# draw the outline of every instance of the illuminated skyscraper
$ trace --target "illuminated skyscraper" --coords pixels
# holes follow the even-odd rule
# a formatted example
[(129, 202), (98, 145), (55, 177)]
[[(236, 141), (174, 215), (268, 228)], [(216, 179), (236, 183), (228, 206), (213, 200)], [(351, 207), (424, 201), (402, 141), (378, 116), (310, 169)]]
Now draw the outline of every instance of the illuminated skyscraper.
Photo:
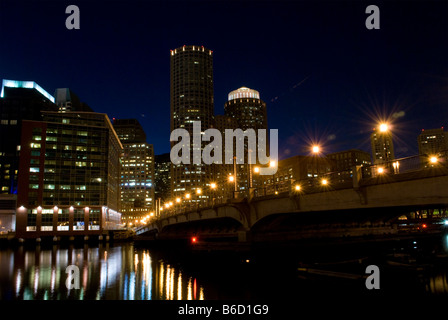
[(122, 220), (119, 213), (120, 197), (120, 159), (123, 149), (114, 129), (106, 114), (87, 112), (56, 112), (44, 111), (42, 121), (23, 120), (22, 128), (17, 207), (17, 236), (25, 238), (30, 237), (57, 236), (83, 234), (100, 234), (105, 230), (114, 228)]
[(146, 142), (146, 134), (137, 119), (114, 119), (114, 127), (123, 145), (124, 151), (121, 160), (121, 177), (120, 181), (121, 191), (121, 204), (120, 208), (123, 215), (123, 222), (133, 222), (137, 219), (138, 220), (147, 215), (153, 210), (154, 204), (154, 156), (153, 145)]
[[(171, 118), (170, 127), (171, 131), (178, 128), (185, 128), (190, 134), (190, 148), (191, 158), (193, 161), (193, 121), (200, 121), (202, 131), (212, 127), (214, 115), (213, 80), (213, 66), (212, 51), (201, 46), (183, 46), (171, 51), (170, 70), (171, 68), (170, 87), (170, 100)], [(201, 188), (205, 188), (210, 184), (212, 177), (211, 166), (203, 164), (177, 165), (172, 165), (171, 181), (172, 197), (182, 196), (187, 192), (192, 192), (196, 189)], [(207, 194), (202, 194), (192, 201), (202, 200), (206, 200)], [(201, 151), (203, 147), (206, 144), (201, 144)], [(172, 142), (172, 146), (176, 143), (177, 142)]]
[(393, 142), (392, 137), (392, 133), (386, 125), (381, 125), (379, 129), (374, 129), (374, 131), (371, 135), (371, 144), (373, 160), (374, 164), (381, 164), (395, 159)]
[[(262, 138), (258, 134), (259, 129), (268, 130), (266, 103), (260, 99), (260, 95), (258, 91), (246, 87), (242, 87), (233, 91), (228, 94), (228, 100), (225, 104), (224, 109), (226, 116), (232, 119), (236, 122), (236, 126), (230, 129), (234, 129), (238, 128), (244, 131), (250, 129), (254, 130), (257, 140)], [(248, 191), (250, 187), (256, 187), (258, 180), (256, 175), (253, 175), (253, 166), (249, 164), (248, 151), (249, 153), (247, 141), (244, 141), (244, 153), (245, 155), (244, 164), (238, 164), (236, 168), (237, 174), (237, 184), (238, 196), (249, 196)], [(257, 153), (256, 150), (252, 150), (250, 155), (255, 157)], [(263, 145), (266, 141), (262, 141)], [(254, 162), (256, 159), (252, 159)]]
[(38, 121), (42, 119), (41, 111), (47, 110), (52, 111), (58, 111), (58, 107), (54, 104), (55, 98), (33, 81), (25, 81), (3, 80), (2, 84), (0, 102), (0, 194), (17, 194), (18, 173), (19, 159), (21, 144), (20, 140), (21, 136), (22, 120), (36, 120)]
[(228, 94), (228, 100), (225, 104), (224, 110), (226, 115), (236, 120), (239, 128), (243, 130), (250, 129), (258, 130), (259, 129), (267, 129), (267, 118), (266, 103), (261, 100), (259, 92), (255, 90), (244, 87), (238, 89), (233, 91)]

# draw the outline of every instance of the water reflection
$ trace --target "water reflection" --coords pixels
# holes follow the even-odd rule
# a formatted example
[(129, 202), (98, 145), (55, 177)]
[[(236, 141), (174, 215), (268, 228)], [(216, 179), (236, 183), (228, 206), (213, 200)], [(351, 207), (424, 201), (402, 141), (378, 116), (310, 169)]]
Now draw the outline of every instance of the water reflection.
[[(210, 299), (253, 299), (271, 297), (275, 299), (281, 297), (291, 298), (306, 295), (311, 291), (324, 292), (332, 285), (328, 280), (318, 281), (299, 278), (297, 270), (297, 260), (303, 258), (298, 254), (292, 259), (286, 260), (285, 256), (291, 256), (290, 252), (259, 260), (243, 258), (239, 263), (231, 259), (190, 261), (187, 266), (185, 260), (181, 265), (177, 260), (175, 263), (160, 252), (137, 248), (130, 244), (113, 246), (103, 245), (96, 247), (66, 247), (54, 246), (49, 248), (37, 247), (31, 250), (20, 247), (15, 250), (0, 250), (0, 300), (22, 299), (27, 300), (62, 300), (66, 299), (85, 300), (199, 300)], [(420, 240), (408, 240), (377, 250), (382, 253), (371, 258), (374, 263), (379, 259), (382, 275), (382, 292), (393, 294), (405, 292), (440, 294), (448, 295), (448, 235), (444, 235), (435, 242), (428, 243)], [(66, 286), (67, 275), (66, 269), (69, 264), (79, 266), (80, 288), (68, 290)], [(336, 288), (340, 294), (354, 294), (350, 290), (360, 290), (365, 293), (364, 284), (357, 289), (344, 281), (342, 286)], [(409, 261), (392, 260), (400, 257), (409, 258)], [(313, 260), (316, 256), (316, 252), (312, 251), (310, 255)], [(202, 275), (197, 279), (193, 273)], [(341, 260), (337, 254), (335, 260)]]
[[(178, 268), (156, 257), (147, 250), (135, 249), (130, 243), (120, 246), (101, 245), (97, 247), (90, 247), (86, 246), (79, 248), (71, 247), (61, 249), (58, 245), (48, 249), (37, 247), (32, 250), (27, 250), (20, 246), (16, 251), (6, 250), (0, 251), (0, 300), (21, 299), (25, 300), (70, 299), (89, 299), (141, 300), (204, 299), (203, 286), (196, 286), (197, 279), (190, 276)], [(75, 265), (79, 267), (80, 282), (80, 289), (67, 289), (66, 282), (68, 274), (64, 271), (68, 265)]]

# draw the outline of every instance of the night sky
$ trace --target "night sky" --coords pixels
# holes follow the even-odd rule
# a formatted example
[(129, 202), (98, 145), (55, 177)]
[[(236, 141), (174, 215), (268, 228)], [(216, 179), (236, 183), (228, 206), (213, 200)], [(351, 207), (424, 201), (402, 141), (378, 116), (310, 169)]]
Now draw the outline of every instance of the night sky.
[[(185, 45), (202, 45), (214, 51), (214, 72), (215, 114), (223, 114), (228, 92), (243, 86), (258, 90), (267, 104), (269, 129), (279, 129), (280, 157), (309, 153), (309, 143), (319, 141), (325, 153), (357, 148), (370, 152), (369, 136), (378, 119), (387, 118), (392, 121), (397, 157), (418, 154), (417, 137), (422, 128), (448, 127), (448, 1), (416, 1), (412, 2), (292, 1), (285, 2), (255, 1), (182, 1), (70, 1), (0, 1), (0, 79), (35, 81), (52, 95), (56, 88), (69, 87), (97, 112), (107, 113), (110, 118), (137, 118), (145, 129), (149, 143), (154, 144), (155, 154), (169, 152), (170, 118), (170, 50)], [(80, 8), (81, 30), (67, 30), (65, 8), (72, 3)], [(368, 30), (365, 26), (366, 6), (376, 4), (380, 10), (380, 30)]]

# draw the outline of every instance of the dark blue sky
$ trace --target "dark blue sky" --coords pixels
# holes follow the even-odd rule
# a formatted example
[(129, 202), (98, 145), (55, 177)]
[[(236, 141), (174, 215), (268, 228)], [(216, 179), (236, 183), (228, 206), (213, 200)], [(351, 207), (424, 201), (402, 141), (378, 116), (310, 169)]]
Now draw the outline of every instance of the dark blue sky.
[[(96, 111), (107, 113), (110, 118), (137, 118), (145, 128), (149, 142), (154, 144), (156, 154), (169, 152), (169, 66), (170, 50), (183, 45), (202, 45), (214, 51), (215, 113), (222, 114), (228, 92), (243, 86), (258, 90), (267, 104), (269, 128), (279, 129), (280, 147), (283, 156), (307, 153), (310, 140), (318, 139), (327, 153), (355, 147), (369, 151), (369, 135), (378, 116), (393, 118), (396, 156), (401, 157), (417, 153), (416, 138), (422, 128), (448, 127), (448, 1), (416, 1), (412, 2), (292, 1), (283, 2), (259, 1), (125, 1), (0, 1), (0, 78), (16, 80), (34, 80), (53, 95), (55, 88), (69, 87)], [(71, 4), (78, 5), (81, 13), (81, 30), (65, 29), (65, 8)], [(380, 30), (367, 30), (365, 9), (370, 3), (380, 7)]]

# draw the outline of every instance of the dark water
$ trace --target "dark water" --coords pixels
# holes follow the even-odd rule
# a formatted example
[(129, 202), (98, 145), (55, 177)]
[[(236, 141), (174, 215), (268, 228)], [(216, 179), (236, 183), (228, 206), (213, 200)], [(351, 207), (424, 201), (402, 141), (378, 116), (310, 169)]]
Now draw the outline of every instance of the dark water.
[[(429, 238), (416, 238), (380, 244), (374, 242), (354, 245), (325, 244), (296, 247), (281, 250), (261, 248), (251, 253), (215, 253), (195, 254), (181, 250), (148, 248), (141, 244), (137, 245), (131, 243), (110, 245), (106, 244), (91, 246), (57, 246), (26, 248), (0, 249), (0, 300), (63, 300), (67, 299), (84, 300), (210, 300), (231, 299), (235, 300), (264, 299), (293, 299), (314, 294), (361, 295), (448, 295), (448, 235)], [(367, 290), (364, 279), (349, 279), (338, 277), (323, 276), (297, 271), (304, 264), (309, 267), (355, 275), (365, 275), (366, 265), (376, 264), (380, 271), (380, 290)], [(67, 276), (66, 269), (67, 265), (76, 265), (79, 269), (79, 289), (67, 289), (66, 282)]]

